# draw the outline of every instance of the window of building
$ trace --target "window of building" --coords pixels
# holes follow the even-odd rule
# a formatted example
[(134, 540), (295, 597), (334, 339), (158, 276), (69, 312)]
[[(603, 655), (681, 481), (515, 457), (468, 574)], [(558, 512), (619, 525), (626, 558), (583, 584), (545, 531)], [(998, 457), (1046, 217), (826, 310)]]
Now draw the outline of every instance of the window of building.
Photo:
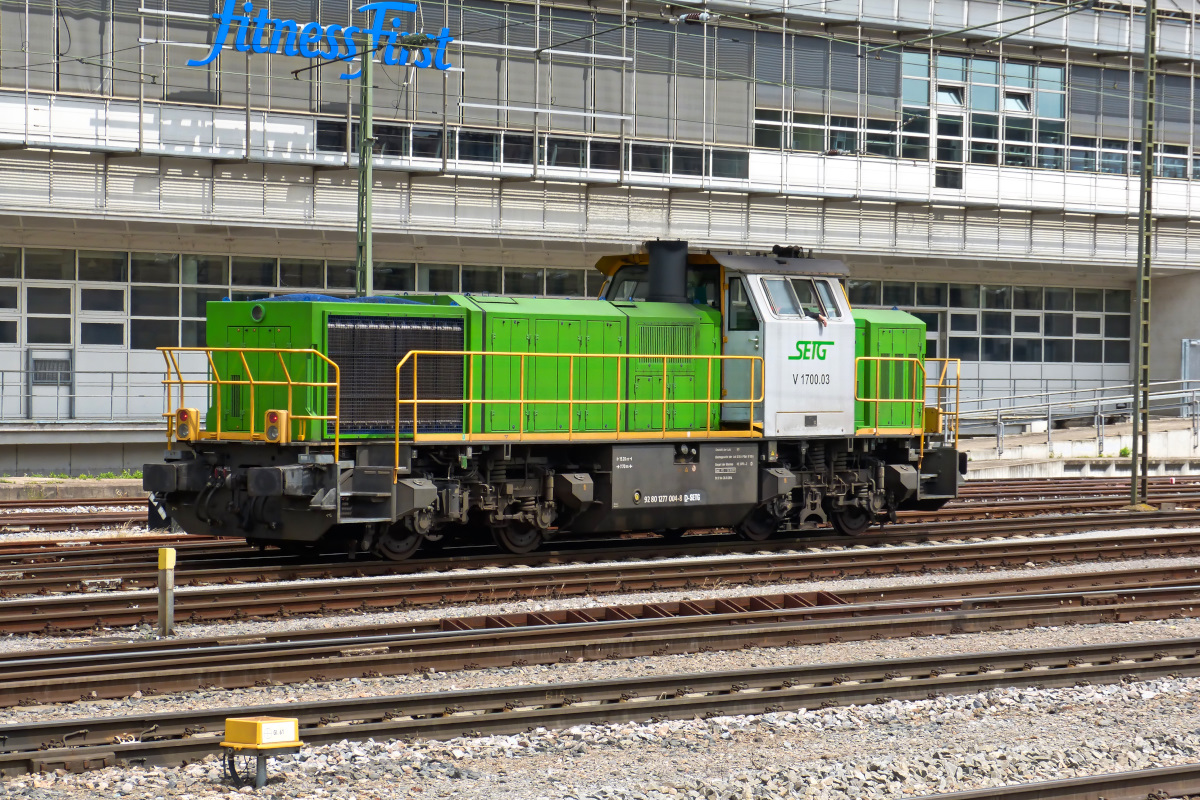
[(419, 264), (417, 270), (417, 291), (435, 293), (453, 293), (459, 291), (459, 269), (457, 265), (434, 264)]
[(672, 148), (672, 173), (685, 176), (703, 176), (705, 172), (704, 150), (700, 148), (684, 147), (678, 145)]
[(79, 293), (80, 297), (80, 312), (114, 312), (123, 313), (125, 309), (125, 291), (121, 289), (107, 289), (81, 288)]
[(562, 269), (548, 268), (546, 272), (546, 295), (553, 296), (579, 297), (585, 295), (585, 271), (575, 269)]
[(620, 142), (598, 141), (593, 140), (589, 143), (590, 165), (591, 169), (602, 169), (616, 171), (620, 169)]
[(0, 247), (0, 279), (20, 279), (22, 275), (22, 265), (21, 249), (13, 247)]
[(782, 148), (784, 126), (782, 120), (783, 111), (776, 109), (755, 108), (754, 141), (756, 147), (768, 149), (778, 149)]
[(102, 346), (123, 346), (125, 325), (120, 323), (80, 322), (80, 341), (81, 345)]
[(630, 145), (630, 167), (631, 171), (659, 174), (665, 174), (668, 161), (668, 148), (665, 146), (634, 143)]
[(290, 288), (324, 288), (324, 262), (319, 259), (301, 259), (284, 257), (279, 260), (279, 283), (281, 287)]
[(880, 305), (880, 282), (860, 279), (849, 279), (847, 283), (847, 292), (851, 306), (865, 306)]
[(1027, 113), (1031, 111), (1031, 94), (1024, 92), (1018, 92), (1006, 91), (1004, 94), (1004, 111)]
[(493, 132), (469, 131), (464, 130), (459, 132), (458, 141), (458, 156), (461, 160), (485, 162), (495, 162), (499, 160), (500, 146), (500, 134)]
[(277, 285), (276, 268), (276, 260), (272, 258), (242, 257), (233, 257), (232, 262), (232, 284), (236, 286), (266, 286), (273, 287)]
[(151, 350), (161, 347), (179, 346), (179, 321), (172, 319), (135, 319), (130, 319), (130, 348), (136, 350)]
[(501, 292), (502, 271), (500, 267), (494, 266), (476, 266), (468, 265), (461, 268), (461, 290), (468, 293), (478, 293), (497, 294)]
[(124, 252), (90, 251), (85, 250), (78, 253), (78, 280), (92, 282), (124, 282), (128, 280), (128, 253)]
[(181, 270), (183, 284), (229, 285), (229, 259), (224, 256), (210, 256), (185, 254), (181, 258)]
[(25, 248), (25, 267), (24, 272), (26, 280), (75, 280), (76, 276), (75, 251), (70, 250)]
[(545, 157), (544, 162), (546, 166), (579, 169), (584, 168), (586, 155), (586, 142), (582, 140), (557, 137), (549, 137), (545, 142)]
[(505, 132), (503, 136), (503, 162), (513, 164), (533, 165), (534, 161), (534, 141), (532, 136), (509, 133)]
[(937, 188), (958, 189), (963, 189), (963, 174), (961, 169), (951, 169), (939, 168), (935, 170), (935, 185)]
[(415, 270), (415, 264), (403, 262), (376, 262), (373, 266), (373, 287), (376, 293), (394, 293), (414, 291), (416, 287)]
[(711, 172), (713, 178), (745, 180), (749, 178), (749, 153), (745, 151), (715, 150), (710, 152), (711, 160)]
[(540, 269), (514, 267), (505, 267), (504, 272), (504, 294), (509, 295), (528, 295), (535, 296), (544, 294), (544, 270)]

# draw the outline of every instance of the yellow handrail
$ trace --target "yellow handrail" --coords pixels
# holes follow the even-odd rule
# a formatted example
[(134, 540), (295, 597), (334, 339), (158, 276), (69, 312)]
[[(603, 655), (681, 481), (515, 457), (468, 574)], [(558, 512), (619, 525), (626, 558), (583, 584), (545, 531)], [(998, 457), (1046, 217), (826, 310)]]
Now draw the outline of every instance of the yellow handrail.
[[(236, 440), (265, 441), (265, 433), (256, 432), (255, 387), (287, 386), (287, 409), (290, 421), (301, 423), (301, 439), (306, 434), (308, 421), (333, 421), (335, 454), (340, 446), (340, 369), (336, 362), (318, 350), (310, 348), (185, 347), (160, 347), (167, 365), (167, 374), (162, 382), (166, 388), (166, 411), (168, 443), (176, 441), (176, 409), (186, 407), (186, 387), (190, 385), (216, 387), (216, 430), (200, 430), (198, 438), (205, 440)], [(250, 423), (248, 432), (231, 432), (222, 430), (223, 412), (222, 389), (227, 386), (250, 386)], [(321, 387), (334, 389), (334, 414), (294, 415), (296, 387)], [(300, 381), (292, 377), (284, 359), (285, 354), (315, 356), (333, 370), (333, 381)], [(256, 380), (245, 353), (271, 353), (277, 356), (284, 380)], [(206, 379), (185, 378), (179, 363), (178, 353), (204, 352), (212, 378)], [(245, 379), (222, 379), (213, 357), (213, 353), (237, 353), (245, 372)], [(172, 403), (174, 386), (179, 388), (178, 407)]]
[[(667, 404), (703, 404), (706, 410), (703, 436), (712, 436), (712, 404), (749, 404), (750, 410), (747, 430), (719, 431), (722, 436), (762, 437), (761, 431), (754, 428), (754, 407), (764, 402), (764, 380), (757, 380), (764, 368), (762, 356), (735, 355), (539, 353), (473, 350), (412, 350), (397, 363), (395, 373), (395, 456), (398, 463), (401, 440), (400, 411), (402, 406), (410, 406), (412, 414), (412, 441), (457, 441), (496, 440), (500, 441), (559, 440), (564, 436), (569, 441), (597, 439), (597, 434), (577, 431), (573, 424), (576, 406), (613, 405), (617, 410), (616, 429), (608, 438), (648, 438), (638, 432), (623, 433), (622, 420), (630, 405), (657, 404), (663, 408), (661, 427), (655, 434), (658, 438), (667, 438)], [(418, 398), (418, 366), (420, 356), (466, 357), (468, 368), (467, 384), (470, 396), (459, 398)], [(520, 391), (516, 398), (475, 398), (475, 364), (478, 357), (520, 357)], [(616, 397), (609, 399), (576, 399), (575, 395), (576, 359), (616, 359)], [(539, 359), (567, 359), (569, 379), (567, 397), (526, 398), (526, 360)], [(707, 388), (704, 397), (673, 400), (667, 396), (668, 383), (665, 378), (668, 360), (691, 360), (704, 359), (707, 363)], [(638, 399), (623, 398), (622, 377), (631, 371), (620, 367), (627, 359), (661, 359), (664, 373), (660, 398)], [(750, 363), (750, 392), (746, 398), (714, 397), (712, 361), (746, 361)], [(466, 405), (465, 430), (460, 434), (423, 434), (419, 432), (419, 410), (422, 405), (461, 405)], [(474, 434), (474, 407), (478, 405), (518, 405), (518, 430), (510, 433)], [(525, 408), (537, 405), (567, 405), (568, 421), (565, 433), (528, 433), (525, 429)], [(401, 371), (412, 362), (412, 397), (401, 397)], [(698, 430), (678, 432), (684, 436), (701, 434)]]
[[(935, 383), (926, 382), (925, 388), (927, 393), (931, 390), (936, 391), (935, 405), (946, 419), (946, 433), (953, 435), (953, 446), (957, 448), (959, 439), (961, 366), (961, 358), (925, 358), (926, 363), (941, 364), (940, 370)], [(952, 402), (943, 394), (953, 392)], [(949, 373), (953, 367), (953, 374)]]
[[(921, 427), (923, 447), (923, 424), (914, 424), (923, 413), (924, 405), (924, 393), (918, 394), (925, 386), (926, 371), (922, 359), (911, 357), (879, 356), (858, 356), (855, 360), (855, 389), (854, 396), (855, 402), (875, 403), (872, 432), (878, 434), (882, 427), (879, 423), (879, 404), (886, 403), (908, 404), (913, 406), (909, 419), (911, 428)], [(912, 366), (912, 383), (910, 397), (881, 397), (882, 365), (886, 363), (895, 364), (908, 364)], [(872, 362), (877, 364), (874, 377), (874, 397), (864, 397), (860, 394), (859, 367), (864, 362)], [(921, 380), (918, 385), (918, 374)]]

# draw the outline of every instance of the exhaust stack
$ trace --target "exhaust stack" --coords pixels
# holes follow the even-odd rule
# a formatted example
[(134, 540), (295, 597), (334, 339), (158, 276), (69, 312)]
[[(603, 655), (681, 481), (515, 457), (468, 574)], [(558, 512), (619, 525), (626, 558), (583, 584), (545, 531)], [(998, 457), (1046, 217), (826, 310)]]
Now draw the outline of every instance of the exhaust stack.
[(657, 240), (645, 242), (649, 258), (648, 268), (649, 286), (647, 301), (656, 302), (688, 303), (686, 275), (687, 267), (688, 241), (678, 240), (666, 241)]

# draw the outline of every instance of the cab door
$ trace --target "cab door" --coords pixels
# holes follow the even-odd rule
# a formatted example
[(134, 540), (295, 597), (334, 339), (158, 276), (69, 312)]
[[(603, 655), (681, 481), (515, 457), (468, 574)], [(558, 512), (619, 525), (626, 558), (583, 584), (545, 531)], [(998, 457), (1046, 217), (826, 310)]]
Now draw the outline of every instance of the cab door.
[[(727, 356), (763, 356), (764, 337), (763, 318), (748, 288), (747, 278), (739, 274), (728, 274), (725, 292), (725, 312), (723, 316), (723, 354)], [(725, 359), (722, 365), (722, 399), (755, 398), (762, 395), (763, 377), (761, 366), (747, 359)], [(722, 421), (746, 423), (750, 420), (750, 403), (723, 403), (721, 417)], [(759, 402), (754, 409), (754, 422), (763, 421), (763, 407)]]

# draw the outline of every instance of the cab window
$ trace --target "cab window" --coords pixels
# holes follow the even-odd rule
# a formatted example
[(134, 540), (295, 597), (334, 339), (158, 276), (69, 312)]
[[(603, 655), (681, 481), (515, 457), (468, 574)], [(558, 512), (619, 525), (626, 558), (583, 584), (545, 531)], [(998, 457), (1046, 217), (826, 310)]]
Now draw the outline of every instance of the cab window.
[(825, 311), (818, 296), (812, 280), (808, 279), (792, 278), (790, 282), (800, 307), (806, 315), (811, 316), (824, 315)]
[(729, 283), (728, 326), (728, 331), (759, 331), (759, 321), (745, 286), (740, 278), (732, 278)]
[(840, 318), (842, 315), (838, 304), (836, 301), (836, 293), (829, 281), (822, 280), (815, 283), (820, 297), (826, 310), (826, 315), (831, 318)]
[(798, 301), (787, 279), (783, 278), (763, 278), (763, 285), (773, 313), (777, 316), (799, 316), (801, 313)]

